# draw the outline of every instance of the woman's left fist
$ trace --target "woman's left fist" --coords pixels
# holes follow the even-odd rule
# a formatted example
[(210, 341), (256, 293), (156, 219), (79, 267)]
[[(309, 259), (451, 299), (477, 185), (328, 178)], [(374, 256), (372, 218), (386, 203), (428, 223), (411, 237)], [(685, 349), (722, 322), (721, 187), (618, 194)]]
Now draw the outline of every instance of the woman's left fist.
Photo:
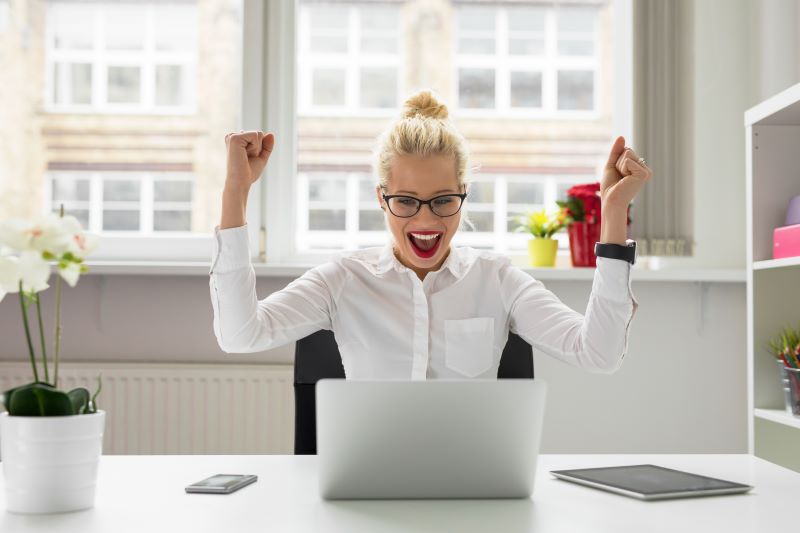
[(609, 208), (625, 210), (643, 185), (647, 181), (651, 178), (652, 172), (633, 150), (625, 145), (624, 137), (618, 136), (611, 149), (609, 157), (604, 169), (600, 190), (603, 211)]

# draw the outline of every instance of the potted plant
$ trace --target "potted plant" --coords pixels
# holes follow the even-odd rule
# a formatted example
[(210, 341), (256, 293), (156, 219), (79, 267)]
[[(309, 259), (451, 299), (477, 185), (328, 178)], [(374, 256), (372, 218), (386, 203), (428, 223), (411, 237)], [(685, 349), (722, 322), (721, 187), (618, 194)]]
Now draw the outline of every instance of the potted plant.
[(518, 225), (514, 231), (527, 231), (532, 235), (528, 242), (530, 265), (536, 267), (554, 267), (558, 246), (558, 240), (551, 237), (565, 226), (566, 214), (564, 210), (549, 214), (546, 209), (538, 210), (514, 218)]
[[(88, 270), (82, 260), (96, 245), (96, 238), (83, 232), (78, 220), (71, 216), (65, 216), (48, 215), (31, 221), (17, 219), (0, 222), (0, 302), (10, 293), (18, 293), (24, 331), (29, 353), (33, 381), (3, 392), (0, 401), (7, 411), (0, 414), (0, 449), (5, 479), (7, 509), (12, 512), (29, 513), (47, 513), (69, 511), (87, 508), (93, 506), (97, 469), (101, 452), (105, 418), (105, 412), (97, 409), (96, 399), (101, 387), (99, 375), (97, 391), (91, 397), (87, 388), (77, 388), (67, 391), (59, 389), (60, 306), (62, 279), (74, 288), (80, 275)], [(50, 261), (54, 261), (58, 272), (56, 279), (55, 325), (52, 375), (50, 369), (41, 310), (41, 292), (49, 287)], [(33, 335), (28, 312), (33, 306), (38, 324), (38, 339)], [(37, 364), (35, 344), (40, 344), (41, 368)]]
[[(566, 222), (569, 239), (572, 265), (576, 267), (596, 267), (596, 258), (594, 252), (594, 244), (600, 241), (601, 233), (601, 207), (600, 182), (584, 184), (579, 184), (572, 187), (567, 191), (567, 201), (557, 200), (557, 204), (567, 213)], [(632, 223), (629, 204), (628, 209), (627, 224), (629, 228)]]
[(777, 338), (769, 342), (769, 351), (774, 354), (781, 374), (784, 392), (785, 406), (788, 413), (800, 418), (800, 332), (787, 327), (783, 329)]

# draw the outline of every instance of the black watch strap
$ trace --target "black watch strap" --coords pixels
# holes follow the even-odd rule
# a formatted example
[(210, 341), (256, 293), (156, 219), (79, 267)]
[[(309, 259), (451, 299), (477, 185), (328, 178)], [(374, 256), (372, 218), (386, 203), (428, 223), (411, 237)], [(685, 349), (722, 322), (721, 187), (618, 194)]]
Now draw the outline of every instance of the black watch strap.
[(623, 260), (628, 261), (631, 265), (635, 264), (636, 254), (636, 243), (633, 239), (628, 239), (625, 245), (621, 245), (613, 243), (606, 243), (596, 242), (594, 250), (597, 257), (603, 257)]

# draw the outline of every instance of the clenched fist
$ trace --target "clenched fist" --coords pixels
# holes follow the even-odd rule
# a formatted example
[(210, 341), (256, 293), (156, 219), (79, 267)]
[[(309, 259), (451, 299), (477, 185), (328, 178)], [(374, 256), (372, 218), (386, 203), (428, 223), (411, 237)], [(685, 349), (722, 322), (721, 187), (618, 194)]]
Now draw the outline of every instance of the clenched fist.
[(224, 137), (227, 149), (227, 174), (222, 197), (222, 207), (220, 229), (225, 229), (244, 226), (246, 219), (246, 209), (247, 199), (250, 188), (260, 177), (266, 165), (274, 146), (275, 138), (273, 134), (260, 131), (250, 131), (246, 132), (242, 130), (238, 133), (229, 133)]
[(241, 131), (237, 133), (229, 133), (224, 137), (227, 148), (227, 168), (226, 187), (232, 187), (238, 190), (247, 191), (253, 183), (258, 180), (265, 167), (274, 147), (275, 137), (272, 133), (265, 133), (261, 131)]

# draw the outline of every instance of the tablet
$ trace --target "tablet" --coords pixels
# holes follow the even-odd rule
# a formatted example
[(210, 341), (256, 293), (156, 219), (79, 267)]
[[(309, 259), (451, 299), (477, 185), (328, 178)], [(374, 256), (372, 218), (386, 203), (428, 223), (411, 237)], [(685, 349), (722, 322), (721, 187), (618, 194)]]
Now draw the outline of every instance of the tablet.
[(637, 465), (564, 470), (550, 471), (554, 476), (561, 479), (620, 494), (645, 500), (651, 500), (742, 493), (752, 490), (752, 486), (649, 464)]

